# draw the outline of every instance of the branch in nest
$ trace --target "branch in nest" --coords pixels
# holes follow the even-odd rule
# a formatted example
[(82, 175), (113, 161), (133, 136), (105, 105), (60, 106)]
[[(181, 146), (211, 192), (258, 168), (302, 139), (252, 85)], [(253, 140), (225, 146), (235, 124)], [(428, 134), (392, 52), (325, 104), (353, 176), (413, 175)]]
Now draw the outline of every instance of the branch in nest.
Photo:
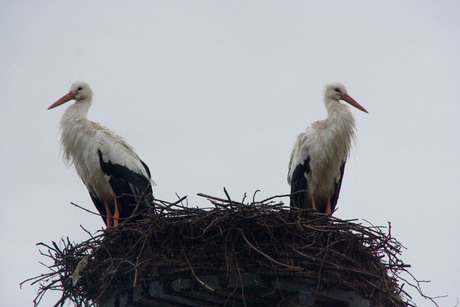
[[(109, 228), (92, 235), (82, 227), (91, 237), (82, 243), (72, 243), (69, 239), (50, 244), (39, 243), (46, 251), (40, 253), (54, 263), (46, 266), (48, 272), (22, 282), (40, 285), (35, 302), (36, 306), (47, 291), (60, 291), (62, 295), (58, 306), (70, 301), (79, 306), (103, 303), (109, 298), (119, 294), (119, 289), (128, 289), (143, 282), (172, 280), (192, 277), (203, 287), (211, 291), (217, 290), (204, 282), (200, 276), (212, 274), (241, 277), (241, 272), (257, 272), (271, 278), (282, 276), (294, 276), (318, 282), (318, 286), (323, 285), (354, 290), (373, 301), (375, 305), (411, 306), (411, 299), (403, 289), (404, 284), (420, 289), (420, 284), (413, 276), (408, 275), (416, 281), (415, 285), (400, 277), (410, 267), (399, 258), (403, 247), (391, 234), (391, 223), (386, 234), (383, 228), (372, 225), (366, 226), (351, 220), (346, 221), (312, 211), (286, 207), (282, 199), (291, 195), (272, 196), (261, 201), (255, 201), (255, 192), (251, 203), (236, 202), (224, 189), (226, 199), (199, 193), (200, 197), (206, 198), (214, 207), (206, 208), (183, 206), (184, 196), (173, 203), (155, 199), (151, 203), (153, 210), (137, 213), (143, 216), (132, 223), (129, 219), (117, 227)], [(71, 274), (79, 277), (78, 283), (72, 284)], [(86, 266), (81, 265), (83, 258), (88, 262)], [(244, 284), (240, 290), (244, 293)]]

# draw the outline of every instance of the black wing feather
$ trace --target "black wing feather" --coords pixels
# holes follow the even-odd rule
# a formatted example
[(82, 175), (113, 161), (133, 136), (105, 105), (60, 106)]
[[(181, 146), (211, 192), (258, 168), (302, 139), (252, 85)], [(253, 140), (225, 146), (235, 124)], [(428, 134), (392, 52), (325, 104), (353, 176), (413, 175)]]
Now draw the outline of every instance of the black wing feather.
[[(152, 187), (149, 178), (135, 172), (124, 166), (118, 164), (114, 164), (109, 160), (108, 162), (104, 162), (102, 156), (102, 152), (98, 150), (99, 159), (101, 168), (105, 174), (109, 176), (109, 182), (118, 200), (120, 215), (121, 218), (128, 218), (133, 212), (142, 195), (146, 195), (148, 200), (152, 193)], [(150, 172), (146, 164), (139, 159), (149, 175), (150, 177)], [(142, 202), (140, 209), (142, 210), (146, 203)]]
[(344, 171), (346, 162), (344, 161), (341, 166), (340, 171), (340, 175), (341, 173), (339, 180), (336, 184), (334, 193), (331, 198), (331, 211), (334, 212), (336, 205), (338, 201), (340, 191), (343, 177), (344, 175)]
[(312, 208), (311, 201), (308, 191), (308, 182), (306, 176), (310, 171), (310, 159), (309, 155), (305, 161), (301, 164), (298, 164), (295, 168), (292, 175), (291, 182), (291, 189), (290, 206), (299, 208), (303, 209)]
[(98, 210), (105, 224), (107, 225), (106, 216), (106, 210), (104, 202), (95, 197), (91, 192), (89, 193), (92, 200), (95, 205), (97, 210)]

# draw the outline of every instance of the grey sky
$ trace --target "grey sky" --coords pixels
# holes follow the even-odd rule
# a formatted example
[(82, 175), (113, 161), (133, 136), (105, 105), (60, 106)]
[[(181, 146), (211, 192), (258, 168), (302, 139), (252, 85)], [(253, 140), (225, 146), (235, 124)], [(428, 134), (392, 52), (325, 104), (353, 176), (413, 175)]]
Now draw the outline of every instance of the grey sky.
[[(357, 141), (347, 166), (336, 215), (341, 218), (365, 219), (376, 225), (392, 224), (392, 234), (407, 247), (402, 256), (416, 278), (433, 281), (422, 288), (429, 295), (450, 295), (439, 301), (440, 306), (454, 306), (460, 296), (460, 215), (457, 186), (460, 181), (460, 109), (457, 95), (460, 85), (460, 1), (267, 1), (0, 1), (0, 141), (0, 238), (2, 245), (0, 268), (0, 304), (7, 306), (31, 306), (35, 288), (27, 285), (20, 291), (18, 282), (45, 271), (38, 262), (43, 260), (35, 244), (68, 236), (76, 242), (87, 238), (80, 225), (94, 232), (103, 226), (102, 220), (72, 206), (70, 201), (94, 210), (86, 189), (73, 168), (67, 168), (61, 158), (58, 124), (66, 105), (47, 111), (48, 106), (63, 95), (75, 80), (88, 81), (96, 95), (88, 117), (124, 136), (148, 165), (157, 184), (155, 196), (165, 200), (175, 200), (177, 195), (188, 195), (190, 205), (209, 206), (206, 201), (195, 195), (200, 192), (221, 197), (223, 185), (236, 200), (260, 188), (259, 198), (288, 193), (286, 178), (289, 155), (297, 135), (313, 121), (324, 118), (326, 114), (322, 99), (324, 85), (332, 80), (344, 83), (350, 95), (368, 110), (368, 115), (353, 109), (358, 128)], [(429, 305), (414, 292), (410, 292), (419, 306)], [(49, 294), (42, 306), (49, 306), (58, 298)]]

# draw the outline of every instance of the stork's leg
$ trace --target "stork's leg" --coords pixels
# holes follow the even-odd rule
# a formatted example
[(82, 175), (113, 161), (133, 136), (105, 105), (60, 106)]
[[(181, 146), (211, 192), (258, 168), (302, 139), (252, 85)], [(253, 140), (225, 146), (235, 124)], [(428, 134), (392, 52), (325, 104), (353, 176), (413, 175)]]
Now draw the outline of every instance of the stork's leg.
[(327, 201), (326, 207), (326, 211), (325, 213), (329, 215), (330, 214), (332, 213), (331, 206), (330, 196), (329, 198), (328, 196)]
[(312, 209), (317, 210), (314, 197), (312, 196), (311, 195)]
[(119, 222), (120, 215), (119, 212), (119, 207), (118, 202), (116, 196), (115, 198), (115, 210), (113, 216), (113, 220), (114, 226), (118, 226)]
[(108, 203), (106, 202), (104, 202), (106, 211), (106, 220), (107, 228), (112, 227), (113, 225), (113, 219), (111, 211)]

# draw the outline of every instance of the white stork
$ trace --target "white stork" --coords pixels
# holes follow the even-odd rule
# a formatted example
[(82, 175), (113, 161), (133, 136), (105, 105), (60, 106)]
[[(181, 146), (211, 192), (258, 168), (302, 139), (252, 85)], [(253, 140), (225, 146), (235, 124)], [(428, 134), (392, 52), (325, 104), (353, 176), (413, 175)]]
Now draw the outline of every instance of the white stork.
[[(146, 205), (146, 201), (152, 193), (152, 182), (150, 172), (146, 164), (140, 160), (131, 146), (127, 144), (125, 140), (107, 128), (87, 119), (87, 114), (92, 102), (92, 91), (87, 82), (77, 81), (71, 87), (68, 93), (51, 105), (48, 109), (54, 108), (70, 100), (75, 100), (75, 103), (68, 107), (64, 113), (60, 122), (62, 133), (61, 141), (65, 160), (70, 164), (74, 164), (77, 172), (86, 186), (95, 205), (102, 217), (107, 227), (117, 226), (120, 220), (130, 217), (139, 202), (140, 210)], [(148, 196), (140, 202), (142, 196)]]
[(351, 143), (355, 133), (355, 124), (353, 116), (346, 105), (338, 101), (343, 100), (364, 112), (368, 113), (366, 109), (348, 95), (345, 86), (340, 83), (331, 83), (326, 86), (324, 94), (324, 101), (327, 111), (327, 119), (315, 122), (302, 133), (298, 135), (297, 140), (293, 148), (290, 158), (288, 176), (287, 180), (291, 187), (291, 206), (305, 209), (311, 208), (330, 215), (334, 210), (338, 199), (346, 161), (350, 151)]

